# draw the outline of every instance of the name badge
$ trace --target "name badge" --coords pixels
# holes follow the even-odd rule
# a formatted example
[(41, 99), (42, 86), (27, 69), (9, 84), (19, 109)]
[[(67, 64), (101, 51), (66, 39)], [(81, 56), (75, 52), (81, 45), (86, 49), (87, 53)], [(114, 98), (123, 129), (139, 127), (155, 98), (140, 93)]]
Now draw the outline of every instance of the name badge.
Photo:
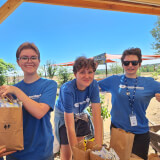
[(129, 115), (131, 126), (137, 126), (137, 119), (135, 114), (130, 114), (132, 115)]

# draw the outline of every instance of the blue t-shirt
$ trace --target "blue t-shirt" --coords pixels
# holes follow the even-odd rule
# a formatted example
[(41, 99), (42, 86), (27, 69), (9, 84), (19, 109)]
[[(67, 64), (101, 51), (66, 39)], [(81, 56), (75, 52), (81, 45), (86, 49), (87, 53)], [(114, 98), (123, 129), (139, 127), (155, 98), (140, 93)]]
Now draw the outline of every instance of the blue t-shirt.
[[(148, 120), (146, 117), (146, 110), (149, 104), (150, 100), (154, 97), (156, 93), (160, 93), (160, 83), (149, 77), (138, 77), (137, 81), (137, 85), (135, 95), (135, 100), (133, 106), (133, 111), (136, 116), (138, 125), (133, 127), (131, 126), (129, 116), (132, 112), (131, 105), (130, 107), (128, 95), (126, 93), (126, 84), (124, 80), (125, 76), (123, 75), (114, 75), (98, 82), (99, 85), (102, 90), (103, 91), (107, 91), (111, 92), (112, 96), (112, 100), (111, 119), (112, 123), (118, 128), (121, 128), (129, 132), (131, 132), (137, 134), (142, 134), (148, 132), (149, 129), (148, 124)], [(133, 96), (134, 86), (136, 82), (136, 79), (132, 78), (127, 78), (128, 89), (129, 89), (131, 100)]]
[(60, 111), (70, 113), (79, 113), (83, 112), (84, 109), (88, 106), (89, 106), (90, 101), (92, 103), (100, 103), (99, 91), (98, 84), (96, 80), (92, 80), (94, 81), (83, 91), (78, 90), (76, 83), (76, 79), (73, 80), (68, 82), (64, 83), (60, 89), (60, 92), (59, 97), (56, 103), (56, 109), (57, 107)]
[(33, 100), (39, 103), (43, 103), (48, 104), (51, 108), (46, 114), (44, 117), (39, 120), (34, 117), (23, 107), (23, 122), (24, 142), (24, 150), (11, 154), (9, 157), (14, 157), (20, 160), (42, 160), (46, 159), (52, 155), (53, 153), (53, 141), (54, 139), (52, 131), (52, 126), (50, 122), (50, 112), (53, 111), (56, 97), (57, 85), (55, 81), (47, 79), (41, 78), (36, 81), (30, 84), (28, 84), (23, 81), (19, 82), (15, 86), (19, 88), (28, 96)]

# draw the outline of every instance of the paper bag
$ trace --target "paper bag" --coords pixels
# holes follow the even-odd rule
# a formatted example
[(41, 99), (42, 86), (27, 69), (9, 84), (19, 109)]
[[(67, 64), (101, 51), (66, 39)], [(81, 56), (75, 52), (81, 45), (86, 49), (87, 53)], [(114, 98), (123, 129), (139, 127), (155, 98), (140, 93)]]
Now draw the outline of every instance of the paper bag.
[(136, 155), (132, 153), (130, 159), (128, 160), (143, 160), (143, 159)]
[(89, 149), (85, 151), (82, 150), (76, 147), (73, 147), (73, 154), (74, 160), (90, 160), (89, 156), (90, 150), (91, 149)]
[(96, 147), (92, 147), (94, 148), (90, 151), (90, 160), (107, 160), (109, 159), (104, 159), (99, 156), (94, 154), (92, 151), (99, 150), (97, 151), (101, 150), (102, 147), (94, 146)]
[(152, 153), (148, 156), (148, 160), (160, 160), (160, 157), (156, 154)]
[(118, 155), (121, 160), (129, 160), (131, 155), (133, 143), (134, 138), (134, 134), (130, 133), (118, 128), (112, 128), (111, 132), (110, 147), (111, 148), (113, 148)]
[(90, 160), (90, 152), (92, 148), (96, 145), (94, 141), (93, 142), (91, 141), (87, 141), (85, 145), (85, 142), (83, 141), (84, 140), (80, 141), (77, 145), (73, 147), (73, 156), (74, 160)]
[(22, 111), (22, 107), (8, 107), (10, 108), (4, 107), (0, 107), (0, 148), (6, 148), (6, 151), (13, 151), (20, 150), (24, 149), (23, 140), (23, 128)]

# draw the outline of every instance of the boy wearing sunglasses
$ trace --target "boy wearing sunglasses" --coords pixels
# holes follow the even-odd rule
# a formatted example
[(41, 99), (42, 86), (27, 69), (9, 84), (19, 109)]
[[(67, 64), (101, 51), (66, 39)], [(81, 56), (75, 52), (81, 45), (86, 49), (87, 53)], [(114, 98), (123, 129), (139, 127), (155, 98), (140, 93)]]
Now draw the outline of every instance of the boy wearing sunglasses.
[(112, 96), (111, 122), (111, 127), (120, 128), (128, 132), (135, 134), (133, 145), (132, 152), (145, 160), (147, 160), (148, 156), (148, 152), (150, 139), (149, 132), (148, 120), (146, 117), (146, 110), (148, 106), (151, 99), (156, 96), (157, 100), (160, 101), (159, 97), (160, 89), (160, 83), (149, 77), (141, 77), (137, 76), (137, 70), (140, 68), (142, 60), (141, 50), (138, 48), (131, 48), (124, 51), (121, 58), (122, 66), (125, 72), (125, 75), (114, 75), (104, 79), (98, 82), (100, 87), (103, 91), (107, 91), (111, 92)]

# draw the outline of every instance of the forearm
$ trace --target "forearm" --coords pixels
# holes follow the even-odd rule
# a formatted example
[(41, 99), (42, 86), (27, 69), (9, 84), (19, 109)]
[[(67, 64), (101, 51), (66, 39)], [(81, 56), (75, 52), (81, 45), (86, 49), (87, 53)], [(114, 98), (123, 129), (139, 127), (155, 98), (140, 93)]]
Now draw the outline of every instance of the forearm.
[(96, 119), (98, 120), (94, 120), (93, 124), (94, 122), (94, 128), (95, 130), (94, 129), (95, 139), (96, 143), (101, 146), (103, 142), (103, 137), (102, 130), (103, 130), (102, 126), (102, 122), (101, 117), (99, 118)]
[(67, 132), (69, 143), (71, 148), (77, 144), (78, 142), (76, 137), (75, 128), (71, 127), (67, 127)]
[(102, 127), (101, 113), (101, 109), (100, 104), (97, 104), (97, 105), (93, 107), (92, 105), (92, 109), (93, 121), (94, 126), (95, 138), (96, 143), (101, 146), (103, 142), (102, 131), (103, 128)]
[[(69, 144), (71, 148), (77, 144), (78, 142), (76, 136), (75, 130), (74, 117), (75, 116), (71, 115), (72, 113), (67, 114), (69, 113), (64, 113), (65, 121), (66, 129), (68, 138)], [(67, 116), (68, 115), (70, 116)]]
[[(37, 102), (28, 97), (25, 93), (18, 88), (17, 89), (15, 93), (15, 95), (21, 102), (22, 100), (23, 105), (28, 112), (34, 117), (38, 119), (41, 119), (46, 113), (46, 108), (43, 106), (47, 104), (39, 103)], [(49, 111), (49, 107), (48, 105), (48, 109)]]

